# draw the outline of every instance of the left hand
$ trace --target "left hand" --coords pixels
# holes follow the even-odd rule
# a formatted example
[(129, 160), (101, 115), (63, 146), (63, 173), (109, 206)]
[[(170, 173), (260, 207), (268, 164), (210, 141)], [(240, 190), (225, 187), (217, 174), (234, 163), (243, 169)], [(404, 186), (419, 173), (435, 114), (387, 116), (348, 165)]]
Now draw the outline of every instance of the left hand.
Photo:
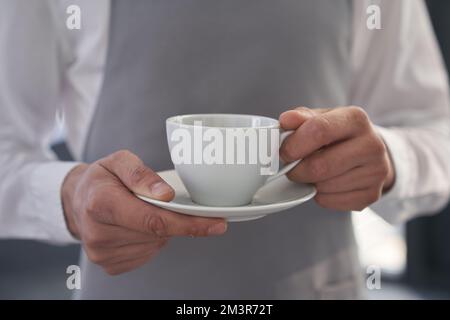
[(379, 199), (384, 191), (388, 190), (394, 184), (395, 176), (394, 168), (386, 147), (382, 139), (377, 133), (364, 110), (358, 107), (341, 107), (330, 109), (310, 109), (302, 107), (281, 114), (280, 119), (281, 127), (286, 130), (297, 130), (286, 139), (281, 148), (281, 156), (284, 161), (291, 162), (298, 159), (303, 159), (301, 163), (288, 173), (288, 178), (295, 182), (314, 183), (317, 189), (316, 202), (322, 207), (341, 211), (362, 210)]

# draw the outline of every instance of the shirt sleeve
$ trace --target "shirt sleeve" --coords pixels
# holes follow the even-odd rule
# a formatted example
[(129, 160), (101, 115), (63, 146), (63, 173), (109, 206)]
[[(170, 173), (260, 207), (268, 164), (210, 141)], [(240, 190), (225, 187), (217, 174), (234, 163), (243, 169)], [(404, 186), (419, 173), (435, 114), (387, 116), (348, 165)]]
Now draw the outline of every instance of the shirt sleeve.
[[(450, 108), (447, 75), (423, 0), (379, 0), (377, 1), (355, 1), (353, 64), (353, 77), (351, 93), (351, 103), (365, 108), (387, 146), (392, 158), (396, 173), (395, 183), (392, 189), (370, 208), (390, 223), (398, 223), (419, 215), (435, 213), (448, 203), (450, 191)], [(367, 7), (372, 4), (377, 4), (381, 10), (381, 30), (369, 30), (365, 22), (368, 17)]]
[(0, 238), (19, 238), (39, 240), (62, 244), (76, 241), (71, 235), (66, 226), (60, 198), (60, 189), (65, 176), (77, 163), (56, 161), (54, 154), (48, 148), (49, 136), (54, 126), (56, 112), (62, 87), (61, 71), (64, 63), (61, 57), (61, 50), (58, 40), (58, 26), (55, 25), (54, 12), (50, 1), (0, 0), (0, 185)]

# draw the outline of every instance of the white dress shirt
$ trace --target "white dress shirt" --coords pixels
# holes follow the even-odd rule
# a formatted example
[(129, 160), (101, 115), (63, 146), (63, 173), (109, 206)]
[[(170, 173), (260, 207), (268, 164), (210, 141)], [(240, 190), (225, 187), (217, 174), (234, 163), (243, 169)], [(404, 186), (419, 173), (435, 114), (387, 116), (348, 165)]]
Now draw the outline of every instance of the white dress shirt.
[[(37, 239), (57, 243), (75, 242), (66, 227), (60, 197), (60, 189), (66, 175), (78, 162), (59, 162), (49, 149), (49, 138), (54, 126), (56, 113), (63, 114), (68, 144), (76, 159), (81, 159), (89, 126), (93, 116), (102, 82), (108, 44), (109, 0), (45, 0), (37, 1), (15, 0), (0, 0), (0, 103), (0, 237)], [(450, 191), (450, 108), (448, 86), (445, 70), (423, 1), (419, 0), (354, 0), (354, 29), (351, 100), (353, 104), (363, 106), (388, 146), (396, 171), (396, 184), (382, 199), (370, 207), (388, 221), (395, 223), (422, 213), (436, 212), (447, 202)], [(367, 7), (374, 2), (381, 7), (382, 30), (369, 30), (366, 25)], [(75, 3), (81, 7), (81, 30), (69, 30), (66, 26), (66, 7)]]

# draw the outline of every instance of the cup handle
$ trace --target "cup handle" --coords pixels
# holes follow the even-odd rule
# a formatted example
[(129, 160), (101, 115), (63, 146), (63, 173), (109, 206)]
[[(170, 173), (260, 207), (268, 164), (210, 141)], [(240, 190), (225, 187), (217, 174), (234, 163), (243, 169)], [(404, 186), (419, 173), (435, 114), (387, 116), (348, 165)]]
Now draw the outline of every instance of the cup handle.
[[(281, 166), (277, 173), (271, 176), (267, 179), (266, 184), (277, 179), (286, 174), (290, 171), (302, 161), (302, 159), (300, 159), (290, 163), (282, 165)], [(282, 131), (280, 135), (280, 140), (279, 144), (281, 148), (281, 146), (285, 139), (293, 133), (295, 132), (294, 130), (291, 130), (287, 131)]]

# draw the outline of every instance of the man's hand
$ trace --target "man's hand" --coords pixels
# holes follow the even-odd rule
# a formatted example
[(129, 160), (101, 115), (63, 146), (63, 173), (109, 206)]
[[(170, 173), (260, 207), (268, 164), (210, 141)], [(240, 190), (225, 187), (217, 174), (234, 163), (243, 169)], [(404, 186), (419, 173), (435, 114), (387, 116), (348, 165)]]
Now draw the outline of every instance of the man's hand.
[(68, 227), (72, 234), (81, 239), (88, 257), (93, 262), (102, 266), (107, 273), (114, 275), (132, 270), (142, 265), (154, 256), (166, 243), (171, 236), (203, 236), (224, 234), (227, 227), (225, 220), (191, 217), (164, 210), (146, 203), (137, 198), (133, 192), (155, 199), (169, 202), (174, 196), (174, 190), (155, 173), (144, 165), (142, 161), (135, 155), (127, 151), (119, 151), (90, 165), (83, 164), (74, 168), (66, 178), (62, 188), (62, 199)]
[(280, 123), (283, 129), (297, 131), (286, 139), (281, 148), (281, 155), (282, 159), (289, 162), (299, 159), (304, 160), (287, 175), (293, 181), (315, 184), (317, 189), (316, 202), (323, 207), (343, 211), (355, 210), (360, 211), (378, 200), (384, 191), (393, 186), (395, 173), (386, 146), (373, 127), (366, 113), (360, 107), (342, 107), (331, 109), (310, 109), (302, 107), (283, 113), (280, 117)]

